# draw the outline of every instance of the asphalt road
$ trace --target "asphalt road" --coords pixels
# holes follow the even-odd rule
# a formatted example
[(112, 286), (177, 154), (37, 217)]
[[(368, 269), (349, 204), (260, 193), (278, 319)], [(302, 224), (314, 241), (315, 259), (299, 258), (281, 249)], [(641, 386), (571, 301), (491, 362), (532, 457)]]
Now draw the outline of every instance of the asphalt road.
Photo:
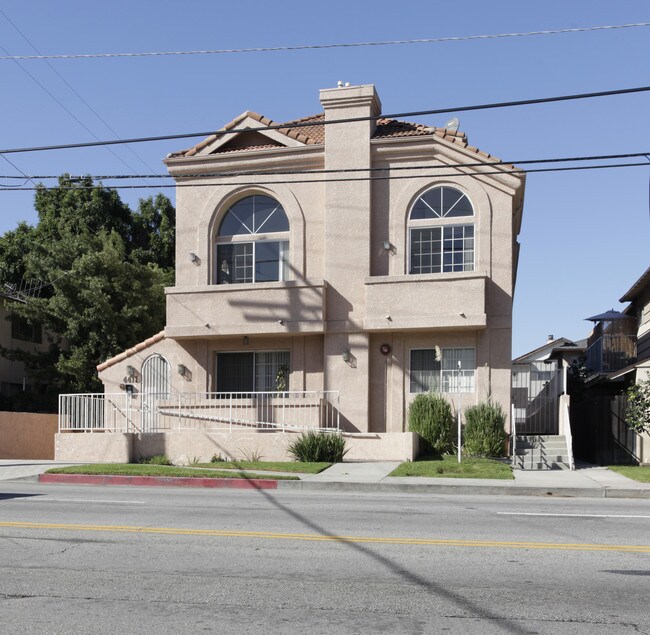
[(650, 501), (638, 500), (364, 494), (305, 492), (197, 490), (49, 485), (0, 482), (0, 630), (4, 633), (524, 633), (650, 633)]

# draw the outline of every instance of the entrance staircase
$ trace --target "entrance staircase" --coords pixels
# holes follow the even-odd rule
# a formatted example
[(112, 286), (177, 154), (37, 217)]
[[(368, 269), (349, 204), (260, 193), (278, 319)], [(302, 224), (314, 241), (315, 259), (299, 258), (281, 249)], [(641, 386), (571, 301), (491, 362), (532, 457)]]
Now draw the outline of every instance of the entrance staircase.
[(570, 462), (567, 450), (566, 437), (557, 435), (517, 435), (516, 444), (516, 452), (513, 467), (526, 470), (550, 470), (557, 469), (570, 470)]

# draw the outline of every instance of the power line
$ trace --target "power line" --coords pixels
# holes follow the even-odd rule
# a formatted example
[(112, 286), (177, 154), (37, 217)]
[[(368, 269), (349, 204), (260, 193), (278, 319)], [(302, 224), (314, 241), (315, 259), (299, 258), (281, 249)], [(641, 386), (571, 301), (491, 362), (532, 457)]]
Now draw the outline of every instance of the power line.
[(477, 40), (483, 40), (553, 35), (646, 27), (650, 26), (650, 22), (642, 22), (618, 25), (608, 25), (522, 32), (429, 38), (360, 42), (286, 46), (179, 51), (108, 53), (69, 54), (0, 56), (0, 61), (7, 60), (51, 60), (126, 58), (172, 56), (185, 56), (227, 54), (298, 51), (326, 49), (372, 47), (453, 42)]
[[(517, 160), (492, 160), (479, 162), (447, 163), (443, 165), (398, 166), (326, 169), (284, 170), (257, 170), (201, 173), (176, 175), (175, 179), (216, 178), (228, 178), (244, 176), (269, 176), (334, 174), (368, 172), (379, 172), (429, 169), (496, 166), (500, 165), (507, 166), (606, 160), (648, 157), (648, 152), (599, 155)], [(66, 175), (69, 180), (79, 180), (89, 178), (97, 181), (102, 180), (151, 179), (165, 179), (170, 178), (169, 173), (163, 174), (148, 174), (134, 175), (130, 174), (114, 175)], [(62, 175), (31, 175), (27, 178), (44, 180), (59, 179)], [(0, 175), (0, 179), (19, 179), (23, 178), (13, 175)]]
[[(99, 137), (85, 124), (41, 82), (21, 64), (18, 60), (14, 60), (18, 67), (25, 73), (54, 101), (95, 139), (99, 141)], [(117, 134), (100, 116), (90, 105), (55, 68), (48, 60), (46, 63), (51, 69), (66, 85), (100, 120), (116, 138), (119, 138)], [(0, 8), (0, 13), (6, 20), (38, 54), (38, 50), (12, 20)], [(136, 173), (136, 171), (118, 154), (112, 148), (105, 148), (126, 167)], [(139, 158), (131, 148), (127, 144), (127, 149), (137, 157), (149, 170), (151, 168)], [(7, 52), (5, 48), (0, 45), (0, 50)]]
[[(318, 121), (318, 125), (330, 125), (384, 119), (393, 119), (397, 118), (482, 110), (576, 100), (646, 92), (650, 91), (650, 86), (638, 87), (595, 92), (504, 102), (497, 102), (468, 106), (461, 106), (450, 108), (424, 110), (364, 117), (357, 117)], [(214, 134), (225, 135), (251, 131), (251, 128), (234, 128), (226, 130), (209, 131), (124, 139), (79, 143), (64, 144), (7, 149), (0, 149), (0, 154), (22, 153), (53, 150), (70, 149), (133, 143), (139, 143), (210, 136)], [(253, 131), (274, 130), (314, 126), (314, 121), (305, 122), (285, 123), (256, 127)]]
[(312, 184), (336, 182), (371, 181), (381, 181), (426, 178), (437, 178), (451, 176), (456, 177), (460, 176), (475, 177), (490, 175), (524, 175), (534, 173), (556, 172), (603, 169), (641, 166), (648, 167), (648, 162), (638, 162), (636, 163), (627, 163), (547, 168), (493, 170), (474, 173), (453, 172), (415, 175), (352, 177), (333, 179), (328, 178), (322, 179), (275, 180), (267, 181), (212, 183), (190, 183), (139, 185), (93, 185), (53, 186), (23, 187), (10, 188), (0, 187), (0, 191), (66, 190), (103, 188), (112, 190), (159, 189), (181, 188), (190, 187), (194, 188), (222, 186), (246, 186)]

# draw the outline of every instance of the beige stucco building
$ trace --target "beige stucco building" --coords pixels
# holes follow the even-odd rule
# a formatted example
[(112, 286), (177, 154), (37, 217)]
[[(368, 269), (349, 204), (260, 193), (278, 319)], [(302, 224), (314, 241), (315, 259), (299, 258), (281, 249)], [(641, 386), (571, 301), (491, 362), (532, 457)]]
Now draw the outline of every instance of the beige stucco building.
[(525, 182), (524, 174), (471, 146), (462, 132), (382, 118), (380, 99), (373, 85), (362, 85), (320, 90), (323, 113), (281, 125), (250, 111), (242, 114), (213, 135), (188, 150), (170, 154), (164, 162), (177, 183), (176, 282), (167, 292), (167, 318), (164, 332), (98, 366), (106, 392), (161, 390), (146, 365), (161, 365), (171, 393), (279, 391), (338, 391), (337, 420), (352, 440), (351, 458), (408, 458), (414, 451), (411, 436), (405, 434), (408, 405), (419, 391), (434, 390), (444, 393), (456, 408), (490, 398), (510, 410), (512, 306)]

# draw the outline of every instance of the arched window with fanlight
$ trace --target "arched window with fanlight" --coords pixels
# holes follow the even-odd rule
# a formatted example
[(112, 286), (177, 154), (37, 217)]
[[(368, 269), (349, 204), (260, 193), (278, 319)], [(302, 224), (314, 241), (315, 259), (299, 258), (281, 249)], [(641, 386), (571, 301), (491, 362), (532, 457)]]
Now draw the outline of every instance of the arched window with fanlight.
[(474, 209), (466, 194), (455, 188), (447, 186), (435, 186), (419, 196), (411, 208), (408, 225), (409, 237), (409, 274), (416, 274), (473, 271), (475, 266), (475, 242)]
[(270, 196), (256, 194), (241, 199), (233, 204), (226, 212), (221, 222), (216, 236), (215, 273), (214, 279), (217, 284), (230, 284), (281, 281), (288, 279), (289, 245), (289, 221), (281, 204)]

